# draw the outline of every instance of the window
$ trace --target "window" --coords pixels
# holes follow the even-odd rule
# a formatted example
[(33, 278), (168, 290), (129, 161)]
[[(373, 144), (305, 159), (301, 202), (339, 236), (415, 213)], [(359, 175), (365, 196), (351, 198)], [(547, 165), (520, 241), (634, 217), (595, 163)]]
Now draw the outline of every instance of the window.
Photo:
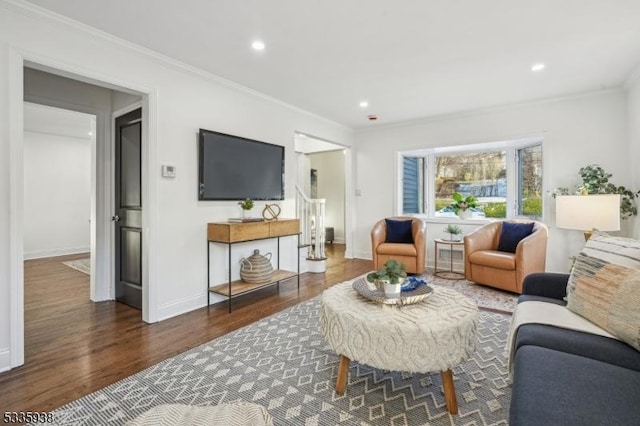
[(525, 216), (533, 218), (542, 218), (542, 140), (525, 140), (489, 143), (460, 147), (431, 149), (400, 153), (401, 175), (399, 186), (399, 214), (426, 214), (432, 217), (455, 217), (454, 211), (449, 207), (452, 202), (452, 194), (457, 191), (464, 196), (473, 195), (478, 199), (478, 206), (471, 211), (471, 218), (509, 218), (517, 216)]

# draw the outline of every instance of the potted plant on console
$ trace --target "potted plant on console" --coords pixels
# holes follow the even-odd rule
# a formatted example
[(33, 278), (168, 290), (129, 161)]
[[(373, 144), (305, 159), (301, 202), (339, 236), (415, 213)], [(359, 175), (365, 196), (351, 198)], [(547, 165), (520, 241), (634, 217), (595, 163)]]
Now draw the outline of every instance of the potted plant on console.
[(392, 259), (390, 259), (385, 262), (384, 267), (377, 271), (369, 273), (366, 278), (369, 282), (375, 283), (377, 288), (381, 284), (386, 298), (396, 298), (400, 296), (401, 285), (407, 277), (407, 274), (403, 264)]
[(243, 200), (238, 202), (242, 210), (242, 217), (245, 218), (248, 216), (248, 212), (254, 207), (254, 201), (250, 198), (246, 198)]

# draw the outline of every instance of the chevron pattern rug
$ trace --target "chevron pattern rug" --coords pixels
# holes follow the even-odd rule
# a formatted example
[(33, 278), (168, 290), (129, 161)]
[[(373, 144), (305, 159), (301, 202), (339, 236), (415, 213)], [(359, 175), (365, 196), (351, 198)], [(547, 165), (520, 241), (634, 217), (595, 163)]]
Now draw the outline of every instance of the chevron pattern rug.
[(507, 361), (504, 349), (511, 316), (481, 311), (476, 353), (473, 358), (453, 370), (459, 409), (458, 416), (447, 413), (439, 371), (429, 375), (383, 371), (353, 362), (350, 368), (347, 389), (343, 396), (336, 395), (334, 389), (339, 357), (324, 342), (319, 329), (319, 298), (317, 297), (167, 360), (115, 384), (73, 402), (55, 411), (57, 424), (89, 425), (120, 425), (159, 404), (175, 403), (193, 405), (213, 405), (225, 402), (245, 401), (263, 405), (273, 417), (275, 425), (494, 425), (507, 423), (511, 391), (507, 379)]

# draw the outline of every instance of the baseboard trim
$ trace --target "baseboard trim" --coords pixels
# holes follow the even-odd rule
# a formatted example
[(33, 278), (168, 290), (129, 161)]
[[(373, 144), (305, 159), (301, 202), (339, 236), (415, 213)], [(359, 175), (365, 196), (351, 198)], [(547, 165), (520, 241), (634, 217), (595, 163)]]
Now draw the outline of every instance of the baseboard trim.
[[(158, 308), (158, 321), (161, 321), (207, 306), (207, 296), (198, 295), (163, 305)], [(227, 301), (227, 297), (213, 293), (210, 295), (211, 305), (224, 301)]]
[(27, 260), (37, 259), (51, 257), (55, 257), (76, 254), (86, 253), (90, 253), (90, 247), (65, 248), (42, 250), (24, 253), (24, 259)]
[(0, 352), (0, 372), (2, 372), (7, 371), (11, 369), (11, 354), (10, 349), (6, 348), (8, 349), (1, 349)]

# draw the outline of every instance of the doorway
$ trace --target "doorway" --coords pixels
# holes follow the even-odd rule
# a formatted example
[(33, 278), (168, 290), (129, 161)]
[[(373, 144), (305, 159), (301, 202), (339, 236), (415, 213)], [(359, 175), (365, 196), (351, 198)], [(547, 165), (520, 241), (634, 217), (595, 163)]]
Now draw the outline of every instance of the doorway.
[(331, 257), (336, 248), (341, 256), (350, 256), (345, 247), (347, 243), (349, 226), (347, 213), (347, 206), (351, 200), (348, 199), (348, 176), (350, 148), (300, 133), (295, 133), (295, 151), (298, 158), (298, 186), (307, 197), (325, 199), (325, 222), (323, 230), (318, 230), (314, 232), (324, 232), (326, 245), (324, 252), (327, 257)]
[[(142, 107), (142, 181), (154, 186), (156, 178), (149, 171), (149, 159), (155, 157), (155, 138), (156, 134), (155, 109), (148, 106), (155, 103), (155, 93), (150, 88), (122, 87), (122, 80), (111, 82), (102, 80), (103, 76), (92, 75), (85, 70), (66, 65), (60, 70), (61, 63), (48, 64), (48, 59), (16, 50), (10, 52), (10, 68), (9, 115), (20, 119), (9, 122), (10, 146), (10, 192), (11, 196), (10, 211), (10, 307), (10, 337), (9, 360), (10, 368), (22, 365), (25, 359), (24, 236), (24, 163), (23, 159), (24, 141), (23, 105), (24, 101), (79, 111), (96, 115), (96, 134), (98, 142), (102, 139), (105, 143), (96, 143), (95, 161), (96, 167), (95, 182), (91, 183), (96, 190), (91, 209), (91, 231), (95, 245), (92, 249), (92, 275), (97, 280), (91, 295), (92, 300), (113, 300), (115, 296), (113, 250), (114, 242), (111, 218), (113, 211), (113, 152), (112, 125), (113, 103), (107, 110), (95, 104), (93, 96), (89, 102), (77, 102), (75, 90), (68, 90), (67, 84), (47, 86), (43, 92), (35, 94), (26, 90), (26, 74), (31, 71), (48, 73), (52, 76), (62, 78), (74, 83), (109, 91), (108, 100), (137, 98), (138, 107)], [(157, 322), (157, 305), (154, 291), (149, 289), (148, 274), (143, 274), (143, 288), (142, 319), (146, 322)], [(150, 207), (156, 202), (152, 192), (147, 187), (142, 190), (142, 201)], [(143, 247), (142, 272), (149, 270), (152, 257), (148, 252), (148, 248)], [(154, 228), (153, 218), (143, 214), (142, 221), (149, 236)], [(112, 90), (123, 88), (122, 92)], [(59, 96), (50, 96), (55, 92)], [(154, 124), (147, 126), (148, 121)]]

